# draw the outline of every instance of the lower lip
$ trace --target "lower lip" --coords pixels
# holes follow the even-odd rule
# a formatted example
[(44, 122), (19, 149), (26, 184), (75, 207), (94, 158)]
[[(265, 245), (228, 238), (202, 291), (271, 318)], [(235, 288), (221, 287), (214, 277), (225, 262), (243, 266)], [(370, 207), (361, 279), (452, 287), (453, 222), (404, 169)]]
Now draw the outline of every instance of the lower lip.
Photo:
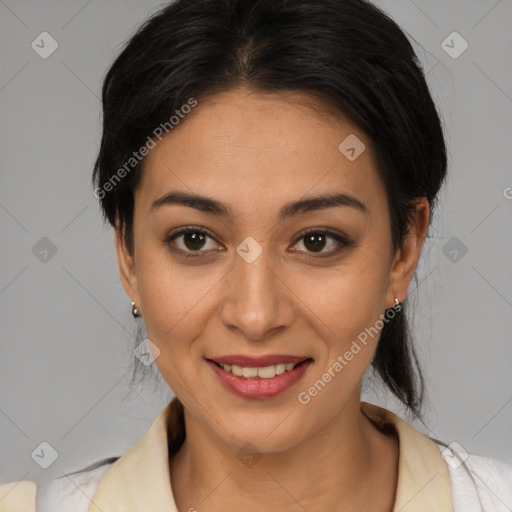
[(207, 362), (225, 386), (235, 394), (244, 398), (258, 399), (262, 399), (274, 397), (284, 392), (299, 380), (313, 361), (307, 360), (298, 365), (294, 369), (269, 379), (239, 377), (225, 370), (212, 361)]

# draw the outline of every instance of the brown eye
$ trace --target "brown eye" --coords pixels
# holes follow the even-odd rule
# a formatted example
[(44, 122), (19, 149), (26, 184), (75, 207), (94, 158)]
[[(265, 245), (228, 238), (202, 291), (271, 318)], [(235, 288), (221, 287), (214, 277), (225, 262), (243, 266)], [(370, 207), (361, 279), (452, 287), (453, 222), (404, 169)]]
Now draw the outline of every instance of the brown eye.
[(310, 251), (315, 252), (319, 252), (325, 247), (326, 243), (326, 236), (322, 233), (308, 235), (304, 237), (304, 246)]
[(183, 243), (189, 250), (195, 251), (201, 249), (204, 245), (206, 238), (204, 234), (197, 232), (189, 232), (183, 235)]
[[(218, 246), (212, 236), (204, 230), (196, 228), (185, 228), (166, 237), (163, 241), (164, 245), (168, 246), (171, 251), (182, 254), (187, 257), (201, 256), (201, 253), (209, 252), (209, 250), (217, 248)], [(210, 239), (210, 247), (207, 246)]]
[[(345, 237), (339, 234), (329, 231), (317, 229), (312, 229), (303, 234), (294, 247), (294, 252), (304, 252), (307, 254), (318, 254), (320, 257), (329, 256), (336, 254), (345, 248), (351, 246), (351, 242)], [(304, 251), (301, 247), (301, 244), (304, 248)]]

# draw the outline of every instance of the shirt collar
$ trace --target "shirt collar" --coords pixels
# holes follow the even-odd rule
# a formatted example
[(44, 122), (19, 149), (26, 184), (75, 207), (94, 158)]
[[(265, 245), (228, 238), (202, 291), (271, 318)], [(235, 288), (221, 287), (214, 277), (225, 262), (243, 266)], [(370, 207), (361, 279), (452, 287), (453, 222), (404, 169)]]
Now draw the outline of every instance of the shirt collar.
[[(92, 500), (88, 512), (145, 512), (149, 509), (153, 512), (178, 512), (173, 496), (171, 487), (168, 452), (168, 430), (171, 405), (171, 401), (157, 417), (144, 437), (124, 454), (112, 467), (102, 479)], [(389, 411), (380, 407), (361, 401), (361, 411), (376, 424), (390, 424), (394, 427), (399, 439), (399, 473), (394, 512), (453, 512), (453, 505), (450, 480), (447, 466), (438, 448), (432, 440)]]
[(397, 490), (393, 512), (429, 512), (433, 510), (437, 512), (453, 512), (453, 501), (448, 467), (434, 441), (420, 432), (396, 415), (385, 409), (365, 402), (361, 402), (361, 411), (376, 424), (390, 424), (395, 428), (399, 441), (399, 469)]

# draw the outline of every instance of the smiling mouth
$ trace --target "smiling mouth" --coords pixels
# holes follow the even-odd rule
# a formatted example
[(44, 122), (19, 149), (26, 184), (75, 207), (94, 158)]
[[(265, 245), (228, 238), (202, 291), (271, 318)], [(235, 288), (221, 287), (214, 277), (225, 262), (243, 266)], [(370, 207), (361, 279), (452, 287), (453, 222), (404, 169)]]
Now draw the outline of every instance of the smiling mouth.
[(308, 358), (296, 363), (283, 363), (261, 367), (251, 367), (235, 365), (222, 364), (210, 359), (207, 360), (225, 371), (239, 377), (250, 379), (270, 379), (293, 370), (296, 368), (309, 362), (313, 362), (313, 358)]

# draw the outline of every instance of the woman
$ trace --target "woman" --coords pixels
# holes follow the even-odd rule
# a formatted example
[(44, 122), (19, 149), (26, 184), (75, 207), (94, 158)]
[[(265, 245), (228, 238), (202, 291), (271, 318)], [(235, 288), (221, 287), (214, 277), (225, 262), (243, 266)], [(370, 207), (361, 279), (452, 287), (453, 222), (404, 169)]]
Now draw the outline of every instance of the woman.
[(410, 43), (397, 25), (377, 8), (362, 0), (177, 0), (146, 21), (113, 64), (103, 86), (104, 133), (92, 180), (105, 218), (114, 228), (120, 276), (135, 315), (143, 318), (153, 361), (176, 396), (157, 418), (144, 438), (122, 456), (60, 479), (37, 491), (37, 510), (116, 511), (346, 510), (462, 512), (508, 510), (512, 502), (512, 468), (429, 438), (387, 410), (361, 401), (362, 377), (370, 367), (417, 418), (421, 417), (423, 382), (409, 334), (406, 317), (407, 293), (446, 173), (446, 151), (440, 120)]

